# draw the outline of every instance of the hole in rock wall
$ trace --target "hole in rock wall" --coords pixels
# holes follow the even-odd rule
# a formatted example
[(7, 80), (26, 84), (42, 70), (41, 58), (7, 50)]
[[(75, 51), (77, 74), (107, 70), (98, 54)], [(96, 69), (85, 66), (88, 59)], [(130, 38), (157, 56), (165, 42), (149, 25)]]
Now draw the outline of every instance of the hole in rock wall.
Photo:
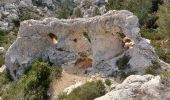
[(48, 34), (48, 35), (51, 39), (53, 44), (56, 45), (58, 43), (57, 38), (57, 36), (55, 34), (51, 33)]

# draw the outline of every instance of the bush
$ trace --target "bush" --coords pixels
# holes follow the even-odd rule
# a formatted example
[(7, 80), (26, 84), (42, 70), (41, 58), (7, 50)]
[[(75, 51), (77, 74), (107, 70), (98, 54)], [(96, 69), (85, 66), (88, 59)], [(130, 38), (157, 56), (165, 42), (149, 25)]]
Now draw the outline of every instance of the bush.
[(160, 73), (161, 81), (161, 83), (165, 85), (170, 86), (170, 72), (168, 71), (164, 71)]
[(152, 64), (152, 66), (150, 66), (145, 69), (145, 73), (147, 74), (156, 75), (158, 74), (157, 70), (161, 67), (159, 62), (157, 61), (153, 61)]
[[(44, 16), (38, 14), (37, 12), (32, 10), (33, 9), (27, 8), (19, 8), (19, 17), (20, 21), (22, 21), (32, 19), (36, 19), (37, 20), (41, 18), (42, 17)], [(19, 22), (15, 22), (15, 24), (19, 25)]]
[(3, 91), (5, 87), (11, 80), (9, 77), (8, 73), (0, 73), (0, 96), (1, 96)]
[(3, 46), (1, 45), (8, 42), (8, 38), (7, 35), (8, 31), (4, 30), (0, 30), (0, 46)]
[(110, 79), (106, 79), (105, 82), (106, 85), (111, 86), (112, 83)]
[(58, 7), (56, 14), (57, 12), (57, 18), (62, 18), (66, 19), (72, 15), (73, 13), (73, 0), (62, 0), (62, 2), (59, 8)]
[(81, 12), (80, 8), (75, 8), (73, 14), (73, 16), (82, 18), (83, 16)]
[(116, 63), (119, 69), (119, 70), (123, 70), (126, 69), (128, 63), (130, 58), (128, 56), (124, 55), (123, 57), (118, 59)]
[(146, 20), (148, 17), (148, 13), (149, 13), (152, 6), (152, 1), (150, 0), (108, 0), (108, 3), (106, 5), (106, 9), (109, 10), (124, 10), (124, 9), (128, 10), (132, 12), (136, 15), (137, 15), (139, 19), (140, 25), (144, 25)]
[(21, 26), (20, 25), (20, 21), (18, 20), (12, 20), (13, 24), (17, 27)]
[(157, 73), (155, 69), (151, 67), (147, 67), (145, 70), (145, 72), (146, 74), (157, 75)]
[(94, 100), (96, 98), (105, 94), (105, 87), (102, 81), (101, 82), (100, 80), (95, 82), (93, 81), (94, 82), (89, 82), (83, 85), (82, 86), (75, 89), (66, 97), (66, 100)]
[(6, 62), (4, 60), (6, 59), (3, 57), (4, 56), (0, 54), (0, 67)]
[(52, 77), (56, 78), (57, 79), (61, 77), (62, 74), (62, 70), (63, 71), (61, 67), (57, 66), (52, 66), (51, 69), (51, 73)]
[(3, 94), (2, 97), (5, 100), (11, 100), (11, 99), (15, 100), (20, 99), (24, 99), (39, 100), (46, 99), (48, 98), (47, 93), (48, 88), (49, 90), (50, 81), (51, 83), (50, 74), (50, 68), (48, 64), (43, 62), (36, 61), (32, 66), (32, 67), (28, 72), (27, 74), (23, 76), (17, 81), (11, 83), (10, 85)]
[(135, 71), (130, 71), (124, 72), (126, 71), (120, 71), (120, 77), (119, 81), (122, 82), (129, 76), (135, 74), (137, 72)]
[(64, 92), (63, 92), (58, 95), (56, 100), (65, 100), (67, 96), (68, 95)]

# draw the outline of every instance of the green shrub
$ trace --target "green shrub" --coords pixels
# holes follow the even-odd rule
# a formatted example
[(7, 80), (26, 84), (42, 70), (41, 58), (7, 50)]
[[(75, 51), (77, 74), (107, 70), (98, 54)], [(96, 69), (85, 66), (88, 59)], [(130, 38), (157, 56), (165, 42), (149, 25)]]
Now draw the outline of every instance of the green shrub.
[(68, 95), (64, 92), (63, 92), (58, 95), (56, 100), (65, 100), (67, 96)]
[[(41, 18), (42, 17), (44, 16), (40, 15), (36, 12), (29, 8), (19, 8), (19, 17), (20, 21), (22, 21), (32, 19), (36, 19), (37, 20)], [(18, 20), (17, 22), (14, 23), (18, 25), (19, 25), (19, 24)]]
[(145, 72), (146, 74), (157, 75), (157, 73), (155, 69), (151, 67), (147, 67), (145, 70)]
[(94, 100), (96, 98), (105, 94), (105, 87), (102, 81), (98, 80), (100, 81), (93, 82), (89, 82), (83, 85), (82, 86), (75, 89), (67, 96), (66, 100)]
[(1, 45), (8, 42), (8, 36), (7, 38), (8, 31), (4, 30), (0, 30), (0, 46), (3, 46)]
[(119, 69), (119, 70), (123, 70), (126, 69), (127, 65), (129, 61), (129, 57), (125, 55), (123, 57), (118, 59), (116, 63)]
[(106, 9), (109, 10), (126, 10), (124, 9), (128, 10), (132, 12), (136, 15), (137, 15), (139, 19), (140, 25), (144, 25), (146, 20), (148, 17), (148, 13), (149, 13), (152, 6), (152, 1), (150, 0), (108, 0), (108, 3), (106, 5)]
[(152, 61), (152, 66), (150, 66), (145, 69), (145, 73), (147, 74), (156, 75), (158, 74), (157, 70), (161, 67), (159, 62), (157, 61)]
[(52, 77), (56, 78), (57, 79), (61, 77), (62, 73), (62, 71), (63, 71), (61, 67), (57, 66), (51, 66), (51, 73)]
[(43, 62), (36, 61), (32, 66), (32, 67), (28, 72), (27, 74), (23, 76), (17, 81), (11, 83), (10, 85), (3, 94), (2, 97), (5, 100), (11, 100), (11, 99), (15, 100), (20, 99), (24, 99), (39, 100), (46, 99), (48, 98), (47, 93), (48, 88), (49, 90), (50, 81), (51, 83), (50, 74), (50, 68), (48, 64)]
[(21, 26), (20, 25), (20, 21), (18, 20), (12, 20), (13, 24), (17, 27)]
[(82, 18), (83, 16), (81, 12), (80, 8), (75, 8), (74, 13), (73, 11), (73, 16)]
[(161, 81), (161, 83), (165, 85), (170, 86), (170, 71), (164, 71), (160, 73)]
[(120, 77), (119, 81), (121, 82), (125, 80), (128, 76), (135, 74), (136, 74), (136, 71), (130, 71), (124, 72), (126, 71), (120, 71)]
[(0, 97), (2, 94), (3, 90), (5, 87), (11, 80), (9, 77), (8, 73), (0, 73)]
[(61, 18), (59, 19), (63, 18), (66, 19), (72, 15), (73, 13), (73, 0), (63, 0), (59, 8), (58, 7), (56, 14), (57, 12), (57, 18)]
[(0, 67), (6, 62), (4, 60), (6, 59), (3, 57), (4, 56), (0, 54)]
[(105, 82), (106, 85), (111, 86), (112, 83), (110, 79), (106, 79)]
[(160, 73), (161, 79), (170, 79), (170, 72), (168, 71), (164, 71)]

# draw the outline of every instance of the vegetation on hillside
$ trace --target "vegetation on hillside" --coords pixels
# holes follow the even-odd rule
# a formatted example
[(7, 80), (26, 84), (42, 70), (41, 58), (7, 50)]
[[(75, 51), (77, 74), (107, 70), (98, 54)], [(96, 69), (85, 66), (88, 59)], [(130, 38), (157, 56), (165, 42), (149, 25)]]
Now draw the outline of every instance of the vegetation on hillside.
[(83, 85), (79, 87), (74, 89), (68, 96), (63, 93), (58, 96), (57, 100), (94, 100), (96, 98), (101, 96), (105, 94), (106, 90), (105, 92), (105, 87), (103, 82), (100, 80), (96, 81), (88, 82)]
[[(50, 95), (47, 94), (50, 86), (50, 84), (52, 80), (52, 76), (55, 76), (55, 78), (59, 78), (61, 76), (61, 72), (62, 72), (61, 68), (55, 66), (52, 67), (48, 65), (48, 63), (37, 61), (32, 65), (32, 66), (30, 70), (28, 71), (26, 75), (23, 75), (18, 81), (14, 81), (9, 83), (8, 84), (5, 89), (2, 93), (2, 98), (5, 100), (9, 100), (13, 99), (14, 100), (20, 99), (29, 100), (27, 99), (36, 100), (44, 100), (48, 99)], [(2, 84), (7, 82), (5, 81)], [(58, 72), (55, 72), (56, 71)]]

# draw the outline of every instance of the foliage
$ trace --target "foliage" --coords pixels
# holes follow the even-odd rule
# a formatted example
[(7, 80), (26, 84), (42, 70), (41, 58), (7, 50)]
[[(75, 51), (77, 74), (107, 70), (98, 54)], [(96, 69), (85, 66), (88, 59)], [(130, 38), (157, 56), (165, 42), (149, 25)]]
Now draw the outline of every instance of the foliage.
[(119, 69), (119, 70), (123, 70), (126, 69), (127, 65), (129, 61), (129, 57), (125, 55), (123, 57), (118, 59), (116, 63)]
[(0, 54), (0, 67), (5, 63), (4, 58), (2, 54)]
[[(31, 10), (33, 9), (27, 8), (19, 8), (19, 18), (20, 20), (18, 21), (22, 21), (32, 19), (36, 19), (37, 20), (41, 18), (42, 17), (44, 16), (38, 14), (38, 12)], [(19, 22), (15, 23), (18, 24), (18, 23)]]
[(48, 98), (47, 92), (49, 88), (51, 80), (51, 70), (56, 77), (62, 76), (58, 74), (54, 74), (55, 71), (59, 72), (62, 71), (57, 69), (52, 67), (52, 69), (50, 69), (50, 66), (46, 63), (38, 61), (35, 61), (31, 68), (27, 73), (27, 74), (23, 76), (17, 81), (12, 82), (3, 94), (2, 98), (6, 100), (13, 99), (15, 100), (20, 99), (24, 99), (39, 100), (43, 100)]
[(156, 75), (159, 73), (157, 71), (160, 67), (160, 63), (157, 61), (153, 61), (152, 64), (152, 66), (150, 66), (145, 69), (145, 73), (147, 74)]
[(63, 0), (61, 4), (56, 13), (57, 13), (57, 18), (62, 18), (66, 19), (72, 15), (73, 11), (73, 6), (74, 8), (73, 1), (74, 0)]
[(7, 43), (8, 42), (8, 38), (7, 35), (8, 31), (4, 30), (0, 30), (0, 45), (1, 47), (3, 43)]
[(136, 71), (128, 71), (126, 72), (121, 70), (120, 73), (120, 82), (121, 82), (127, 78), (127, 77), (136, 73)]
[(170, 86), (170, 72), (168, 71), (164, 71), (160, 73), (161, 81), (161, 83), (165, 85)]
[(102, 81), (98, 80), (99, 81), (88, 82), (80, 87), (77, 88), (72, 91), (66, 98), (66, 100), (92, 100), (96, 98), (105, 94), (105, 87)]
[(73, 14), (73, 16), (82, 18), (83, 16), (81, 12), (80, 8), (75, 8)]
[(1, 96), (4, 88), (6, 84), (8, 84), (11, 80), (9, 77), (8, 73), (7, 72), (5, 73), (0, 73), (0, 96)]
[(161, 78), (164, 79), (170, 79), (170, 72), (168, 71), (164, 71), (160, 73)]
[(63, 92), (58, 95), (56, 100), (65, 100), (67, 96), (68, 95), (64, 92)]
[(111, 86), (112, 83), (110, 79), (106, 79), (105, 82), (106, 85)]
[(159, 8), (157, 15), (159, 16), (159, 19), (157, 21), (159, 27), (158, 28), (158, 32), (166, 37), (163, 38), (170, 38), (170, 29), (169, 31), (170, 27), (170, 19), (169, 21), (170, 15), (170, 1), (168, 0), (164, 3), (164, 4), (160, 6), (160, 10)]
[(17, 27), (21, 26), (20, 25), (20, 20), (12, 20), (13, 24)]
[(159, 9), (159, 5), (162, 4), (163, 4), (163, 0), (152, 0), (152, 3), (151, 12), (155, 12)]
[(144, 25), (147, 18), (148, 18), (148, 14), (152, 6), (152, 4), (151, 0), (108, 0), (108, 3), (106, 5), (106, 9), (109, 10), (114, 10), (112, 9), (119, 10), (128, 10), (132, 12), (136, 15), (137, 15), (139, 19), (140, 25)]
[(51, 76), (57, 79), (61, 77), (63, 69), (61, 67), (57, 66), (51, 66), (50, 70), (51, 68)]
[(157, 75), (157, 73), (155, 69), (151, 67), (147, 67), (145, 70), (145, 72), (146, 74)]
[[(142, 36), (144, 36), (146, 38), (150, 39), (152, 44), (155, 48), (156, 53), (157, 53), (160, 58), (161, 59), (167, 62), (168, 63), (170, 63), (170, 47), (169, 43), (170, 44), (169, 40), (170, 36), (170, 23), (169, 19), (170, 15), (170, 1), (166, 0), (168, 1), (163, 1), (165, 2), (164, 4), (160, 6), (160, 8), (157, 13), (158, 19), (156, 20), (157, 22), (157, 27), (158, 25), (157, 29), (146, 29), (144, 26), (141, 30)], [(161, 3), (163, 2), (161, 0), (157, 0)]]

